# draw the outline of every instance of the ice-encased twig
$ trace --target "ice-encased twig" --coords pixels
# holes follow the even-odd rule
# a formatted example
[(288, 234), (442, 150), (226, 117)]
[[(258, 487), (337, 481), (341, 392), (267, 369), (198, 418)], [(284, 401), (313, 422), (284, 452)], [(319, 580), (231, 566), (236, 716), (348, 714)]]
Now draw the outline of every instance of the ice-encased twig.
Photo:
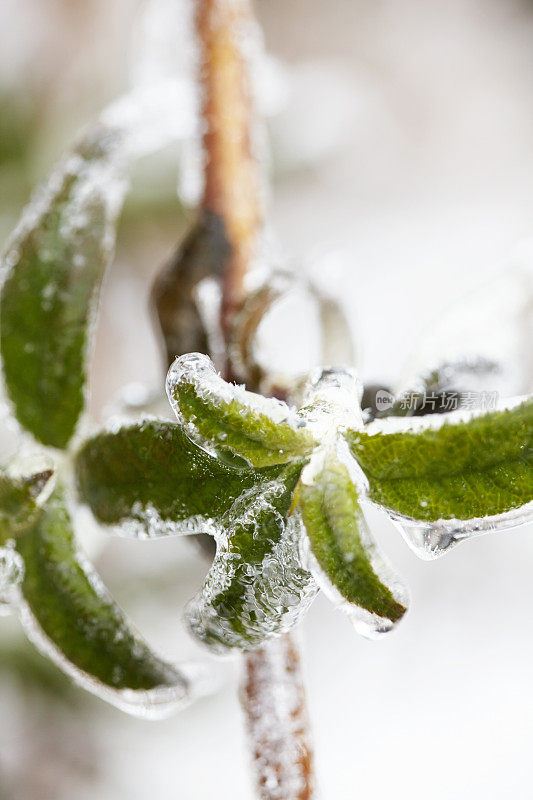
[(292, 634), (285, 635), (269, 641), (259, 649), (247, 655), (245, 662), (245, 673), (241, 693), (241, 702), (245, 715), (250, 744), (257, 796), (261, 800), (311, 800), (314, 796), (313, 759), (298, 647)]

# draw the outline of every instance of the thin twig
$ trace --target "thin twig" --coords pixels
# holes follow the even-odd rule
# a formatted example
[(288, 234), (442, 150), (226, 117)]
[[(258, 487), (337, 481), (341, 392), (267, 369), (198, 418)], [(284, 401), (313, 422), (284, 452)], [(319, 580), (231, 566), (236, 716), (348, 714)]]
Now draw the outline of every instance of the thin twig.
[(292, 636), (288, 634), (272, 640), (256, 651), (247, 655), (245, 661), (245, 677), (240, 699), (245, 712), (248, 735), (252, 748), (258, 800), (311, 800), (314, 791), (313, 780), (313, 760), (309, 737), (305, 693), (301, 674), (299, 650)]
[[(204, 181), (203, 209), (223, 221), (231, 253), (225, 264), (222, 280), (222, 327), (228, 344), (231, 337), (233, 319), (245, 299), (244, 279), (255, 255), (263, 222), (261, 174), (255, 151), (253, 106), (249, 64), (243, 48), (247, 36), (254, 35), (254, 17), (250, 0), (196, 0), (196, 26), (200, 50), (204, 159)], [(300, 658), (297, 646), (289, 634), (269, 642), (244, 658), (246, 676), (241, 696), (251, 748), (259, 800), (311, 800), (313, 793), (313, 770), (304, 690), (300, 672)]]
[(200, 69), (202, 92), (203, 141), (205, 154), (203, 208), (222, 218), (232, 253), (225, 267), (222, 316), (223, 328), (228, 331), (233, 316), (240, 306), (244, 297), (244, 277), (255, 254), (263, 216), (260, 171), (255, 155), (253, 103), (248, 60), (242, 47), (246, 37), (253, 34), (254, 18), (250, 0), (197, 0), (196, 23), (200, 49)]

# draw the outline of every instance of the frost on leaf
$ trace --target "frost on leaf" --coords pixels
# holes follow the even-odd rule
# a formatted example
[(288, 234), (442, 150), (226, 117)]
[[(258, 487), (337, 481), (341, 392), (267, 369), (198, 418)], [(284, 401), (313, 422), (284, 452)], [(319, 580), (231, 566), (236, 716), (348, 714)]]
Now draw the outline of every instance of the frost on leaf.
[(210, 455), (193, 443), (177, 424), (160, 420), (148, 419), (138, 424), (123, 427), (116, 431), (102, 432), (85, 443), (76, 456), (76, 471), (79, 496), (91, 509), (98, 521), (108, 525), (118, 525), (122, 533), (143, 537), (202, 532), (214, 533), (217, 519), (228, 511), (239, 496), (256, 485), (276, 477), (281, 468), (277, 466), (258, 470), (250, 468), (237, 469)]
[(43, 444), (59, 448), (67, 448), (85, 404), (86, 360), (98, 292), (106, 268), (113, 254), (117, 221), (127, 188), (126, 176), (131, 162), (164, 146), (182, 134), (179, 108), (183, 93), (179, 86), (165, 84), (127, 95), (105, 110), (96, 124), (89, 128), (75, 147), (57, 166), (27, 207), (3, 255), (2, 264), (3, 287), (0, 302), (0, 345), (6, 390), (19, 423)]
[[(407, 594), (375, 548), (360, 502), (368, 499), (387, 510), (421, 558), (433, 557), (472, 533), (515, 525), (530, 518), (533, 501), (532, 459), (533, 405), (529, 399), (511, 402), (494, 413), (457, 412), (437, 417), (390, 419), (365, 426), (360, 406), (361, 386), (352, 370), (326, 368), (312, 373), (299, 411), (223, 382), (207, 357), (193, 354), (177, 359), (168, 375), (168, 395), (178, 417), (178, 425), (152, 421), (94, 438), (78, 454), (78, 481), (81, 495), (102, 522), (139, 525), (145, 534), (207, 530), (217, 539), (217, 555), (203, 589), (188, 609), (189, 628), (215, 651), (233, 647), (248, 649), (293, 625), (314, 595), (314, 578), (368, 636), (390, 630), (404, 614)], [(271, 467), (251, 469), (244, 461), (227, 463), (227, 452)], [(301, 561), (302, 549), (308, 548), (308, 561)], [(293, 491), (303, 468), (302, 476), (293, 498)], [(308, 535), (302, 537), (302, 520)]]
[[(389, 419), (365, 425), (360, 406), (361, 386), (353, 370), (325, 368), (311, 373), (299, 411), (222, 381), (205, 355), (193, 354), (177, 359), (169, 373), (168, 393), (179, 420), (175, 423), (152, 420), (94, 437), (77, 454), (77, 472), (80, 495), (99, 520), (145, 536), (204, 531), (214, 535), (218, 552), (203, 589), (188, 608), (187, 617), (191, 631), (214, 650), (250, 649), (291, 627), (306, 609), (319, 586), (349, 615), (359, 631), (371, 636), (391, 630), (405, 612), (408, 594), (378, 552), (363, 514), (368, 500), (387, 510), (421, 558), (434, 557), (458, 540), (474, 533), (514, 525), (529, 519), (533, 503), (532, 464), (533, 407), (531, 399), (512, 400), (493, 413), (463, 412), (420, 418)], [(270, 466), (251, 467), (249, 461)]]

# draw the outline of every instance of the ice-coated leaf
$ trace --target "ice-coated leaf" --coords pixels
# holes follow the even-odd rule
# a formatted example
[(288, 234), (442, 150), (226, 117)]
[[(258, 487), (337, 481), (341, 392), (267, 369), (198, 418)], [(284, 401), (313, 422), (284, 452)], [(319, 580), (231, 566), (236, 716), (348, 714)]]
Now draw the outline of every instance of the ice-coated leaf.
[(347, 437), (351, 451), (363, 470), (369, 483), (368, 498), (398, 514), (418, 520), (467, 520), (504, 514), (533, 501), (533, 400), (526, 399), (507, 409), (474, 415), (455, 412), (441, 416), (420, 418), (418, 425), (411, 419), (409, 431), (405, 422), (382, 421), (376, 431), (351, 431)]
[(49, 657), (85, 688), (120, 707), (142, 716), (162, 715), (186, 702), (190, 694), (190, 674), (166, 663), (154, 654), (129, 624), (123, 613), (113, 601), (97, 575), (77, 550), (69, 516), (59, 495), (53, 495), (45, 509), (41, 510), (36, 519), (16, 541), (15, 547), (23, 565), (19, 604), (22, 621), (30, 638)]
[(242, 387), (227, 383), (219, 376), (209, 358), (199, 353), (193, 353), (176, 359), (167, 376), (167, 394), (178, 419), (188, 433), (201, 447), (214, 454), (226, 453), (242, 457), (256, 467), (280, 464), (299, 459), (310, 453), (314, 444), (313, 436), (305, 426), (305, 419), (283, 402), (247, 391)]
[(381, 557), (367, 527), (354, 483), (348, 469), (339, 459), (334, 449), (316, 452), (302, 475), (297, 494), (303, 520), (307, 533), (311, 555), (312, 570), (320, 586), (350, 616), (356, 627), (362, 634), (373, 635), (388, 631), (405, 614), (406, 592)]
[(85, 366), (89, 329), (102, 276), (113, 252), (117, 220), (127, 186), (125, 176), (132, 161), (149, 154), (184, 136), (189, 92), (179, 78), (136, 89), (105, 108), (97, 124), (90, 127), (70, 153), (54, 170), (46, 183), (30, 202), (4, 254), (2, 268), (4, 286), (1, 298), (0, 344), (6, 388), (18, 421), (42, 443), (60, 448), (67, 446), (84, 406)]
[(293, 626), (307, 609), (317, 590), (315, 581), (300, 561), (301, 523), (298, 515), (289, 516), (293, 494), (301, 469), (301, 465), (286, 466), (278, 478), (251, 490), (239, 499), (221, 521), (221, 531), (217, 537), (217, 554), (202, 590), (187, 608), (187, 619), (192, 633), (215, 651), (222, 652), (228, 648), (253, 649), (271, 636), (285, 632)]
[(119, 524), (136, 535), (152, 536), (176, 532), (212, 532), (214, 519), (227, 511), (238, 496), (259, 482), (276, 477), (280, 468), (274, 467), (262, 470), (236, 469), (223, 463), (194, 444), (177, 424), (159, 420), (147, 420), (136, 425), (124, 427), (116, 432), (104, 432), (87, 441), (78, 452), (76, 459), (77, 482), (80, 498), (87, 503), (98, 520), (106, 524)]
[(28, 206), (3, 259), (4, 284), (1, 296), (0, 334), (5, 385), (18, 421), (43, 444), (63, 448), (67, 446), (84, 405), (85, 361), (89, 326), (98, 289), (114, 245), (114, 224), (125, 188), (115, 159), (110, 157), (113, 147), (85, 139), (62, 164)]

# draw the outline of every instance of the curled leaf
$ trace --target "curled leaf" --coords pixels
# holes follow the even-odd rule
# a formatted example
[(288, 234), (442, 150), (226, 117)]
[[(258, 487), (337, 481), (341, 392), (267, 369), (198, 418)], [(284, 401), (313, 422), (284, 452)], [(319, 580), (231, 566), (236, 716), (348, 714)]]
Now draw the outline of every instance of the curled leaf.
[(312, 283), (288, 272), (276, 271), (270, 275), (267, 282), (249, 294), (234, 320), (229, 345), (229, 349), (233, 372), (255, 390), (267, 395), (281, 396), (303, 379), (302, 365), (298, 364), (298, 373), (290, 373), (280, 370), (277, 364), (265, 365), (258, 343), (259, 328), (277, 306), (284, 302), (284, 317), (287, 327), (286, 334), (291, 337), (292, 349), (298, 336), (305, 340), (307, 352), (314, 331), (309, 328), (315, 323), (311, 314), (311, 321), (302, 319), (295, 325), (292, 311), (299, 310), (299, 301), (306, 300), (317, 313), (320, 340), (314, 362), (307, 364), (307, 370), (323, 364), (335, 364), (352, 365), (355, 357), (351, 331), (342, 308), (337, 300), (327, 295)]
[(221, 520), (221, 531), (217, 537), (217, 554), (203, 588), (187, 609), (188, 624), (194, 635), (218, 653), (236, 647), (245, 650), (253, 649), (270, 637), (287, 631), (299, 620), (316, 594), (317, 588), (312, 576), (302, 565), (299, 554), (302, 531), (298, 517), (288, 517), (295, 488), (302, 466), (292, 465), (285, 468), (276, 480), (258, 486), (243, 495)]
[[(222, 218), (213, 212), (202, 210), (197, 221), (173, 257), (156, 278), (152, 292), (152, 300), (164, 340), (168, 366), (170, 366), (176, 357), (191, 352), (211, 352), (210, 332), (200, 311), (197, 293), (200, 283), (206, 279), (220, 280), (231, 252)], [(220, 309), (213, 312), (220, 314)]]
[(241, 387), (226, 383), (216, 372), (211, 361), (206, 356), (196, 353), (176, 359), (167, 376), (167, 392), (170, 402), (179, 421), (190, 436), (202, 447), (214, 454), (226, 453), (242, 457), (256, 467), (287, 463), (301, 458), (310, 452), (314, 444), (313, 436), (305, 426), (305, 420), (285, 403), (250, 392)]
[(167, 663), (155, 655), (131, 626), (122, 612), (110, 597), (97, 575), (76, 548), (69, 516), (60, 497), (55, 495), (24, 533), (16, 541), (16, 552), (22, 558), (23, 572), (18, 603), (23, 624), (30, 639), (50, 658), (84, 688), (125, 710), (141, 716), (163, 716), (191, 700), (193, 671), (187, 666), (181, 669)]

